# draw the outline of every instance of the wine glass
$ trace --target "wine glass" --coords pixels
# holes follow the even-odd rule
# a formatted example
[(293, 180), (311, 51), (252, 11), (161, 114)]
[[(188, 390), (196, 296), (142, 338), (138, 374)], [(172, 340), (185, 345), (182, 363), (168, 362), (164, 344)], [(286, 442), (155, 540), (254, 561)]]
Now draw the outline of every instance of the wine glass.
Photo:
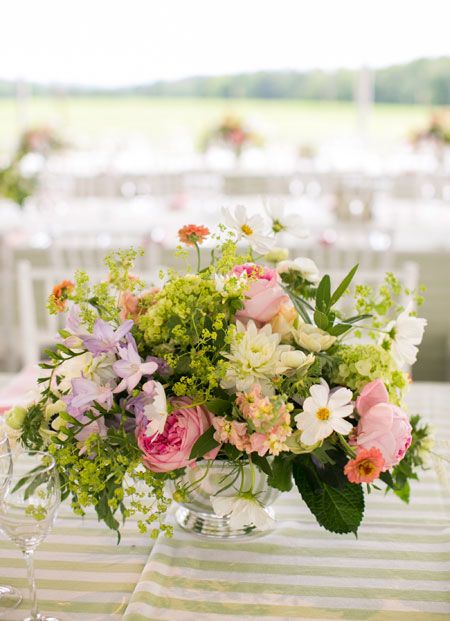
[(0, 499), (0, 528), (21, 550), (26, 560), (30, 593), (31, 614), (23, 621), (58, 621), (54, 618), (42, 615), (38, 612), (33, 558), (35, 549), (44, 539), (53, 525), (60, 502), (60, 487), (55, 461), (51, 455), (38, 451), (25, 451), (14, 457), (12, 473), (8, 484)]
[[(9, 485), (12, 474), (12, 456), (8, 435), (4, 434), (0, 436), (0, 499)], [(0, 585), (0, 617), (8, 610), (16, 608), (22, 600), (22, 595), (20, 591), (9, 585)]]

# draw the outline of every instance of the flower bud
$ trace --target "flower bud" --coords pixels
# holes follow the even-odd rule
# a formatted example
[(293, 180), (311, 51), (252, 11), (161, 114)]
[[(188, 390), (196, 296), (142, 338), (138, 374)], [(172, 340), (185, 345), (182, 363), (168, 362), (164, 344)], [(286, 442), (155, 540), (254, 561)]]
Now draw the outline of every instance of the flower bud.
[(16, 430), (20, 430), (23, 424), (26, 417), (27, 411), (24, 407), (19, 406), (15, 406), (5, 414), (5, 421), (9, 427)]

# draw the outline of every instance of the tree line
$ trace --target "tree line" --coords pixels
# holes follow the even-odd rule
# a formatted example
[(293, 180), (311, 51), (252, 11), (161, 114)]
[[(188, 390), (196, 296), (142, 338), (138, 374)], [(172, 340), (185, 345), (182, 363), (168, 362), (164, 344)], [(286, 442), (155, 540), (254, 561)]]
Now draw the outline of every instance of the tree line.
[[(139, 86), (116, 89), (93, 89), (77, 87), (64, 87), (63, 93), (73, 95), (113, 95), (117, 96), (142, 95), (154, 97), (197, 97), (220, 98), (290, 99), (315, 100), (349, 101), (353, 99), (358, 77), (358, 70), (341, 69), (334, 71), (313, 70), (304, 72), (290, 71), (267, 71), (207, 77), (202, 76), (170, 81), (160, 81)], [(375, 102), (435, 105), (450, 105), (450, 56), (431, 59), (418, 59), (405, 64), (381, 68), (373, 71), (373, 84), (374, 98)], [(10, 96), (14, 94), (15, 84), (0, 81), (0, 96)], [(56, 89), (43, 85), (31, 85), (32, 92), (37, 95), (54, 93)]]

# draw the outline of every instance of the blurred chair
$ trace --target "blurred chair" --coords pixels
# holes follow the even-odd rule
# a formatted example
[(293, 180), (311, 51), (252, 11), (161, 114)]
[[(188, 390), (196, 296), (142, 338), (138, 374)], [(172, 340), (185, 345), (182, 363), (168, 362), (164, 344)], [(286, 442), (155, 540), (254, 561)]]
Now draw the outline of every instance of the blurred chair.
[(372, 271), (385, 271), (392, 268), (394, 244), (394, 234), (393, 229), (361, 223), (336, 223), (327, 228), (320, 227), (312, 230), (309, 238), (293, 250), (298, 253), (302, 252), (311, 258), (321, 267), (322, 271), (337, 270), (349, 270), (352, 265), (358, 263), (361, 269)]
[(102, 269), (105, 257), (111, 252), (132, 247), (145, 250), (143, 257), (137, 257), (136, 264), (137, 268), (149, 272), (153, 272), (155, 280), (161, 268), (161, 254), (159, 244), (153, 241), (150, 234), (144, 234), (140, 235), (117, 232), (92, 233), (77, 231), (66, 232), (53, 236), (52, 242), (49, 249), (50, 263), (52, 267), (69, 270), (82, 269)]
[[(19, 335), (16, 347), (19, 351), (21, 362), (23, 366), (37, 363), (40, 359), (44, 349), (53, 345), (59, 329), (63, 326), (65, 316), (62, 314), (57, 316), (49, 314), (46, 307), (48, 296), (54, 285), (67, 277), (67, 272), (64, 268), (46, 267), (33, 267), (29, 261), (20, 261), (17, 268), (18, 288)], [(107, 275), (105, 270), (89, 271), (91, 283), (101, 282)], [(139, 271), (137, 275), (146, 283), (150, 283), (151, 274)]]

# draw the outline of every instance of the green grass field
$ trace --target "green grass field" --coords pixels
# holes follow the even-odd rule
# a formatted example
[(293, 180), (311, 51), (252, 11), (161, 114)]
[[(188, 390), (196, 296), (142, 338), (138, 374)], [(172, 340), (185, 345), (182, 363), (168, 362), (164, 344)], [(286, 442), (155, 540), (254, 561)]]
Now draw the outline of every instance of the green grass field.
[[(356, 134), (356, 109), (351, 103), (331, 102), (313, 102), (282, 100), (227, 100), (205, 99), (153, 99), (142, 97), (59, 97), (31, 98), (19, 112), (14, 99), (0, 99), (0, 149), (10, 148), (16, 138), (19, 118), (26, 118), (29, 125), (48, 123), (73, 136), (82, 136), (96, 140), (140, 135), (153, 141), (158, 145), (170, 148), (181, 139), (195, 142), (206, 128), (217, 121), (226, 113), (233, 113), (249, 120), (268, 142), (283, 142), (298, 146), (315, 144), (325, 139), (337, 139)], [(370, 124), (370, 138), (376, 144), (385, 144), (405, 137), (414, 129), (424, 124), (430, 112), (426, 107), (378, 104), (373, 107)]]

